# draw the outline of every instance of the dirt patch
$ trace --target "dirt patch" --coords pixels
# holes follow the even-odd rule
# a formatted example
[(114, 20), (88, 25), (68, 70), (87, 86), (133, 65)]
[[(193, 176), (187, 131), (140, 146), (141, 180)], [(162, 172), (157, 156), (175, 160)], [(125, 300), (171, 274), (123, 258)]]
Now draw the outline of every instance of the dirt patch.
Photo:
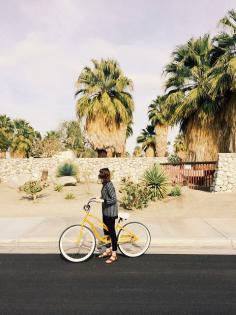
[[(7, 186), (5, 183), (0, 183), (0, 217), (25, 217), (29, 216), (46, 217), (55, 217), (76, 216), (90, 197), (100, 197), (101, 185), (92, 183), (88, 185), (80, 183), (76, 186), (67, 186), (60, 192), (55, 191), (53, 186), (48, 187), (41, 193), (41, 197), (34, 202), (24, 197), (25, 194)], [(169, 197), (163, 201), (151, 202), (148, 207), (142, 210), (131, 210), (130, 213), (134, 211), (136, 216), (142, 217), (157, 218), (165, 217), (169, 218), (180, 217), (184, 217), (188, 218), (195, 217), (212, 217), (219, 218), (223, 217), (236, 218), (236, 191), (224, 193), (211, 193), (187, 189), (183, 187), (182, 196), (178, 197)], [(97, 214), (101, 213), (101, 204), (94, 204), (92, 210)], [(66, 200), (65, 197), (68, 193), (72, 193), (76, 198), (71, 200)], [(116, 189), (118, 193), (118, 187)]]

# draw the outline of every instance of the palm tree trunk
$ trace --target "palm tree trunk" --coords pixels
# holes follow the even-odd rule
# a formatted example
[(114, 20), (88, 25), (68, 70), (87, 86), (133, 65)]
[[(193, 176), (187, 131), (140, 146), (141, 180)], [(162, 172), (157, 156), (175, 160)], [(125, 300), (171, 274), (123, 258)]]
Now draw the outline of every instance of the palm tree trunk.
[(0, 159), (6, 159), (6, 152), (0, 151)]
[[(111, 157), (114, 156), (122, 156), (125, 151), (126, 133), (127, 125), (123, 124), (117, 125), (111, 125), (106, 124), (103, 118), (97, 116), (96, 121), (91, 121), (86, 123), (86, 131), (88, 140), (95, 151), (96, 150), (98, 153), (98, 157), (105, 157), (104, 155)], [(103, 152), (106, 151), (106, 154)]]
[(156, 151), (156, 155), (159, 157), (165, 157), (167, 152), (167, 142), (168, 130), (168, 126), (162, 125), (157, 124), (155, 127), (155, 135)]
[(177, 155), (180, 159), (180, 160), (184, 162), (185, 161), (187, 161), (186, 157), (187, 157), (186, 151), (180, 150), (182, 151), (178, 151), (177, 154)]
[(236, 95), (233, 95), (225, 105), (225, 109), (223, 114), (221, 115), (220, 116), (221, 120), (220, 125), (222, 126), (220, 130), (219, 143), (219, 152), (224, 153), (228, 152), (231, 153), (236, 152)]
[(145, 156), (148, 157), (154, 157), (155, 155), (155, 148), (151, 145), (149, 146), (148, 147), (145, 152)]
[(102, 158), (107, 157), (107, 151), (102, 149), (97, 149), (96, 152), (97, 150), (98, 158)]
[(212, 121), (210, 128), (208, 125), (203, 127), (200, 120), (196, 117), (192, 118), (194, 119), (189, 119), (189, 120), (184, 130), (184, 138), (186, 143), (187, 149), (187, 161), (209, 161), (217, 159), (218, 151), (218, 144), (217, 131), (214, 126)]
[(236, 152), (236, 97), (234, 94), (230, 99), (224, 106), (222, 111), (216, 114), (214, 118), (207, 125), (203, 127), (201, 121), (195, 117), (189, 120), (184, 131), (184, 135), (187, 147), (187, 159), (190, 161), (210, 161), (218, 159), (218, 153), (225, 153)]

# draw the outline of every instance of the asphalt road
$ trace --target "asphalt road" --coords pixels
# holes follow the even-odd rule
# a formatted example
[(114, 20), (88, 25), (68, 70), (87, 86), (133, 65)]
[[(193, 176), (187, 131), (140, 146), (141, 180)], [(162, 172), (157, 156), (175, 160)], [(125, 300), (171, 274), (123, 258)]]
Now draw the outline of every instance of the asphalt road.
[(193, 314), (236, 314), (236, 256), (169, 255), (146, 255), (135, 259), (120, 257), (119, 261), (109, 266), (97, 258), (93, 258), (87, 262), (79, 264), (68, 263), (56, 255), (17, 255), (13, 254), (5, 255), (1, 254), (0, 259), (0, 315), (15, 315), (42, 314), (46, 315), (105, 314)]

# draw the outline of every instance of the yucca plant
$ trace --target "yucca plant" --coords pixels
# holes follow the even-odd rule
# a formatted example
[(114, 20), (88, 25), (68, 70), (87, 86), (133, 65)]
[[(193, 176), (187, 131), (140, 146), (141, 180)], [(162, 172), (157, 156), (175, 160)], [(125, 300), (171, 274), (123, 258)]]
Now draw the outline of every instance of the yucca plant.
[(77, 165), (73, 163), (68, 161), (69, 162), (64, 162), (64, 163), (58, 166), (56, 174), (57, 177), (68, 176), (76, 176), (78, 173), (78, 169)]
[(149, 190), (150, 197), (152, 200), (159, 199), (163, 199), (168, 193), (169, 180), (166, 174), (165, 173), (158, 164), (154, 164), (154, 166), (146, 170), (143, 176), (142, 180), (145, 184)]

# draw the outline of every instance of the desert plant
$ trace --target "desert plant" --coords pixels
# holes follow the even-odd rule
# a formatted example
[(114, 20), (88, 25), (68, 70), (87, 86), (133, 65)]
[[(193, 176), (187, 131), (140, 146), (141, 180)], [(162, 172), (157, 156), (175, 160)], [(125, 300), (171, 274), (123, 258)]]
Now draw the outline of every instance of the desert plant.
[(169, 196), (181, 196), (181, 187), (177, 185), (173, 186), (175, 187), (172, 187), (171, 192), (170, 190)]
[(60, 184), (56, 184), (54, 188), (54, 191), (61, 192), (64, 186), (65, 185)]
[(155, 150), (156, 156), (162, 156), (162, 157), (166, 156), (167, 148), (168, 126), (170, 122), (170, 118), (165, 109), (164, 103), (165, 99), (165, 96), (157, 96), (155, 100), (153, 100), (151, 104), (149, 106), (148, 116), (152, 126), (154, 126), (154, 138)]
[(169, 181), (167, 176), (165, 173), (158, 164), (154, 164), (154, 166), (150, 168), (145, 171), (142, 179), (143, 183), (147, 186), (151, 200), (160, 199), (164, 198), (167, 195), (168, 191)]
[(89, 184), (91, 180), (90, 177), (92, 173), (87, 169), (86, 168), (83, 172), (83, 175), (84, 181), (86, 185), (86, 193), (89, 194), (90, 194), (90, 186)]
[(149, 125), (145, 128), (147, 129), (142, 129), (142, 131), (140, 135), (137, 139), (137, 143), (142, 144), (142, 148), (145, 152), (145, 155), (150, 157), (154, 157), (155, 155), (155, 134), (154, 127), (153, 125)]
[(124, 153), (126, 140), (131, 131), (132, 118), (134, 109), (134, 102), (131, 94), (132, 88), (132, 82), (129, 78), (125, 76), (117, 61), (110, 59), (93, 60), (92, 61), (92, 67), (85, 67), (79, 76), (77, 83), (77, 90), (76, 94), (77, 100), (77, 113), (80, 118), (85, 118), (85, 127), (87, 138), (93, 149), (98, 152), (98, 157), (107, 156), (110, 150), (115, 155), (120, 155)]
[(37, 192), (38, 193), (43, 190), (44, 187), (42, 185), (40, 181), (27, 181), (21, 188), (20, 186), (20, 191), (23, 191), (28, 195), (34, 200), (36, 200), (37, 196)]
[(133, 157), (141, 157), (142, 155), (142, 148), (140, 146), (136, 146), (134, 149), (133, 153)]
[(172, 154), (168, 156), (168, 162), (171, 163), (176, 164), (181, 162), (181, 160), (179, 156), (175, 154)]
[(0, 151), (5, 152), (7, 151), (11, 144), (13, 135), (14, 133), (14, 125), (10, 118), (5, 115), (0, 115)]
[(135, 183), (129, 178), (123, 178), (121, 181), (121, 186), (119, 191), (122, 195), (121, 200), (121, 205), (125, 208), (130, 210), (134, 208), (139, 209), (141, 209), (147, 206), (150, 199), (149, 192), (148, 188), (142, 183)]
[(13, 121), (14, 127), (14, 133), (11, 144), (11, 151), (17, 155), (18, 154), (19, 154), (23, 157), (27, 157), (27, 158), (31, 155), (31, 151), (33, 144), (36, 139), (40, 137), (40, 133), (35, 131), (31, 125), (26, 121), (23, 119), (16, 119)]
[(51, 157), (64, 149), (63, 143), (62, 143), (60, 139), (51, 137), (52, 138), (46, 138), (46, 137), (42, 140), (39, 139), (34, 142), (32, 148), (32, 153), (31, 153), (33, 157), (43, 157), (43, 158), (47, 157)]
[(68, 193), (65, 197), (66, 200), (70, 200), (75, 199), (75, 197), (73, 193)]
[(77, 176), (78, 174), (78, 167), (75, 163), (68, 161), (61, 164), (59, 165), (57, 169), (56, 174), (57, 177), (68, 176)]

